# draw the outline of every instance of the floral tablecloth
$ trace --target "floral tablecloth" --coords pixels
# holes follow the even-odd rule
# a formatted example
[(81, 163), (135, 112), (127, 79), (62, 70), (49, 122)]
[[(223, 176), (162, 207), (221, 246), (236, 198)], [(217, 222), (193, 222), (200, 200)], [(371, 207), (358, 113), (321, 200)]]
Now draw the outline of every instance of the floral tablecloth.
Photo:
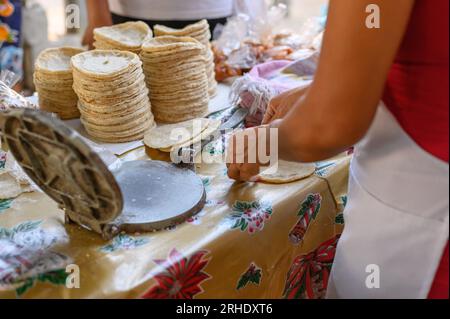
[[(221, 165), (201, 167), (198, 171), (202, 178), (207, 191), (207, 204), (202, 212), (184, 224), (155, 233), (145, 234), (119, 235), (107, 243), (99, 236), (76, 225), (64, 225), (63, 214), (52, 200), (40, 192), (23, 194), (16, 199), (0, 200), (0, 298), (236, 298), (320, 298), (324, 296), (337, 242), (344, 223), (342, 212), (346, 202), (349, 156), (345, 156), (319, 164), (314, 176), (298, 182), (282, 185), (235, 183), (226, 176), (226, 168)], [(141, 149), (126, 155), (125, 159), (147, 158)], [(76, 265), (79, 283), (72, 276), (74, 267), (70, 265)]]

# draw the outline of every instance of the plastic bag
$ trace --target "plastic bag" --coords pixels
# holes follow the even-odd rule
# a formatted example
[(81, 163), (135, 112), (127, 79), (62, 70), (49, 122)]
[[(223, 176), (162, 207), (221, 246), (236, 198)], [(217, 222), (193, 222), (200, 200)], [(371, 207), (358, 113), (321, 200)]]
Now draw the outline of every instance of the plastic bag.
[[(2, 136), (1, 131), (2, 123), (0, 123), (0, 199), (3, 199), (15, 197), (25, 192), (32, 192), (38, 190), (38, 188), (28, 177), (17, 163), (10, 152), (5, 152), (2, 148)], [(21, 77), (8, 70), (2, 70), (0, 73), (0, 112), (16, 108), (36, 108), (36, 106), (32, 104), (24, 97), (11, 88), (17, 84)]]
[(11, 88), (13, 87), (20, 81), (21, 77), (13, 72), (12, 72), (8, 70), (2, 70), (0, 73), (0, 81), (4, 82), (5, 84)]
[(228, 55), (235, 50), (238, 50), (245, 42), (264, 43), (269, 42), (275, 28), (287, 14), (287, 7), (283, 3), (269, 8), (265, 0), (235, 0), (235, 5), (236, 15), (228, 19), (227, 23), (223, 28), (220, 36), (215, 43), (215, 47), (226, 55)]
[(18, 77), (13, 73), (6, 70), (0, 71), (0, 111), (8, 110), (14, 108), (37, 108), (32, 104), (24, 97), (20, 94), (14, 91), (11, 87), (15, 85), (19, 81), (20, 77)]
[(215, 42), (215, 47), (222, 52), (227, 56), (232, 52), (240, 48), (241, 44), (244, 40), (248, 33), (249, 23), (250, 20), (248, 16), (244, 14), (239, 14), (239, 15), (229, 18), (227, 24), (221, 29), (221, 34)]
[(221, 34), (213, 44), (213, 51), (215, 56), (216, 72), (216, 80), (221, 82), (231, 77), (240, 76), (248, 72), (256, 65), (272, 61), (286, 60), (293, 61), (304, 58), (305, 51), (319, 51), (321, 46), (321, 34), (324, 28), (326, 16), (310, 18), (297, 32), (285, 29), (279, 29), (288, 12), (287, 6), (283, 4), (268, 6), (266, 0), (235, 0), (236, 15), (229, 19), (227, 24), (222, 27)]
[(318, 35), (322, 33), (324, 29), (323, 17), (314, 17), (308, 19), (303, 25), (299, 31), (299, 38), (298, 40), (302, 47), (309, 48), (314, 48), (314, 43)]

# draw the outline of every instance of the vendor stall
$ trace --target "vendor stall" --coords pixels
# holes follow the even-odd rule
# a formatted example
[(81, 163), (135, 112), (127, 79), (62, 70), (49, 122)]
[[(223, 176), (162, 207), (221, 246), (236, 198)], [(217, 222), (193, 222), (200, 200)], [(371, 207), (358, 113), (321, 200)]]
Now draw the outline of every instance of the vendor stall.
[[(11, 91), (1, 82), (0, 126), (5, 152), (0, 150), (0, 298), (304, 298), (324, 298), (338, 240), (343, 229), (350, 153), (322, 162), (295, 166), (295, 171), (259, 179), (252, 183), (236, 183), (228, 177), (225, 163), (196, 161), (187, 166), (168, 164), (173, 155), (188, 150), (191, 160), (204, 155), (222, 157), (228, 137), (241, 128), (260, 124), (269, 99), (290, 88), (309, 84), (314, 74), (318, 47), (311, 43), (320, 41), (320, 22), (316, 31), (302, 38), (291, 34), (270, 35), (264, 43), (239, 39), (238, 47), (228, 36), (243, 23), (242, 16), (230, 20), (220, 39), (212, 46), (209, 41), (211, 36), (206, 19), (180, 30), (157, 25), (152, 32), (143, 22), (132, 22), (94, 30), (96, 52), (69, 48), (57, 48), (44, 51), (36, 61), (34, 79), (38, 95), (26, 99)], [(171, 136), (173, 129), (192, 129), (187, 137)], [(275, 18), (281, 13), (275, 10), (268, 18)], [(195, 133), (195, 123), (200, 123), (200, 131)], [(246, 77), (234, 78), (253, 69)]]

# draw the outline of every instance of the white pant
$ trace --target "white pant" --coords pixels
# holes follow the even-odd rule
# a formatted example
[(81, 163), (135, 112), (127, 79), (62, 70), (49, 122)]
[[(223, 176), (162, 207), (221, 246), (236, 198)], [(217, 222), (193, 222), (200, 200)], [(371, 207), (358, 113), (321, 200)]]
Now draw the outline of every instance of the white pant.
[[(426, 298), (430, 289), (449, 235), (449, 165), (432, 156), (419, 147), (403, 130), (394, 117), (382, 104), (378, 110), (375, 120), (367, 135), (356, 148), (355, 156), (351, 165), (348, 205), (345, 210), (345, 229), (338, 245), (327, 294), (327, 298)], [(372, 284), (376, 282), (379, 269), (379, 288), (367, 288), (367, 278), (373, 279)]]

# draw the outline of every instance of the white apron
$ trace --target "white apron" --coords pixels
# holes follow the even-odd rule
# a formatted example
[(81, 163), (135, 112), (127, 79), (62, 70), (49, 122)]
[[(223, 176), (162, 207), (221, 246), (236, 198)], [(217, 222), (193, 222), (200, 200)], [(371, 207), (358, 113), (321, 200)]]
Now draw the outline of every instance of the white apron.
[(449, 168), (448, 164), (430, 155), (416, 144), (404, 131), (385, 106), (380, 105), (375, 120), (367, 135), (356, 148), (355, 156), (351, 165), (348, 205), (345, 210), (345, 229), (338, 245), (327, 294), (327, 298), (427, 298), (449, 236)]

